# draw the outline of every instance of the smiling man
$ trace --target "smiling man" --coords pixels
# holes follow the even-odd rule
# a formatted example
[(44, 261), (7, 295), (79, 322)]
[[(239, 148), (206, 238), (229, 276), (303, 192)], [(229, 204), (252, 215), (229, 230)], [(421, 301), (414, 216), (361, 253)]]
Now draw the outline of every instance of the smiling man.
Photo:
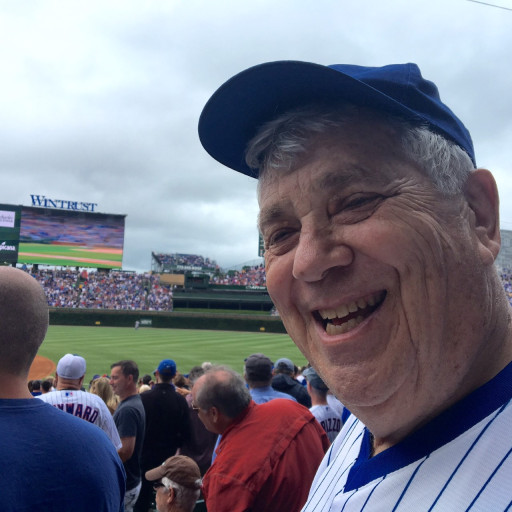
[(512, 342), (510, 307), (493, 264), (500, 247), (497, 188), (490, 171), (476, 168), (471, 135), (451, 110), (441, 102), (436, 86), (423, 78), (415, 64), (393, 65), (376, 68), (347, 65), (323, 66), (304, 62), (282, 61), (255, 66), (230, 79), (211, 97), (202, 114), (198, 130), (204, 147), (218, 161), (249, 176), (259, 178), (260, 229), (264, 240), (268, 290), (292, 339), (332, 391), (353, 413), (320, 467), (303, 511), (448, 510), (504, 510), (512, 503), (512, 437), (509, 426), (512, 419)]

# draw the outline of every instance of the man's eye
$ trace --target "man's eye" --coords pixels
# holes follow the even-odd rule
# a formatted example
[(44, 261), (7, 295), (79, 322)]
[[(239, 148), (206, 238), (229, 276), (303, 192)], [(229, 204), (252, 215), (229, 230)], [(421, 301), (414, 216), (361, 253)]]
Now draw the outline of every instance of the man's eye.
[(277, 230), (270, 234), (265, 241), (265, 250), (283, 244), (288, 241), (295, 231), (292, 229), (280, 229), (282, 230)]
[(369, 205), (376, 201), (380, 199), (380, 196), (372, 195), (357, 196), (350, 199), (345, 202), (344, 207), (346, 209), (355, 209)]

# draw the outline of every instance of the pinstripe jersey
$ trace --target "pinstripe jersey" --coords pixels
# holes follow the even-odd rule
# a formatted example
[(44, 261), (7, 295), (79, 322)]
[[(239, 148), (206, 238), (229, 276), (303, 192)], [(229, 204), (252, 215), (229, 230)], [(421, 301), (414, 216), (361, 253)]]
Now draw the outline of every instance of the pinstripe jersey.
[(353, 416), (349, 418), (319, 467), (303, 512), (359, 512), (424, 511), (447, 512), (470, 511), (492, 512), (512, 510), (512, 362), (493, 379), (478, 389), (397, 444), (374, 457), (370, 457), (371, 437), (364, 425)]
[(65, 412), (81, 418), (100, 427), (107, 435), (114, 445), (117, 451), (122, 445), (122, 444), (115, 424), (112, 415), (103, 400), (97, 395), (79, 390), (57, 390), (36, 397), (42, 400)]

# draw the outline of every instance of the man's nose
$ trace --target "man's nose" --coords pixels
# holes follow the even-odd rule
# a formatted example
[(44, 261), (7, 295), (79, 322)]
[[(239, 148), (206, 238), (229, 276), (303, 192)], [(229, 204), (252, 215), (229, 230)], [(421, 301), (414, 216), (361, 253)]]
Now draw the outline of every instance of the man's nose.
[(293, 275), (295, 279), (302, 280), (308, 282), (314, 282), (323, 279), (329, 270), (336, 267), (341, 267), (350, 265), (354, 259), (354, 253), (351, 247), (342, 241), (337, 237), (336, 242), (331, 234), (327, 230), (310, 230), (301, 232), (298, 244), (295, 250), (293, 266)]

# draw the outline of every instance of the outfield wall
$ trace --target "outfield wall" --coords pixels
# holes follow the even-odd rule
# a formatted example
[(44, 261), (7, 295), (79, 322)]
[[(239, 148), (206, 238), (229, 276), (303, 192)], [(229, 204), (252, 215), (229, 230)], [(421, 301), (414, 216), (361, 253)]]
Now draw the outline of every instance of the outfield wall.
[(287, 333), (280, 318), (266, 314), (262, 315), (227, 314), (182, 312), (142, 311), (123, 311), (96, 309), (50, 308), (50, 325), (70, 325), (93, 326), (97, 325), (119, 327), (134, 327), (136, 321), (140, 322), (142, 328), (150, 327), (159, 328), (194, 329), (220, 330), (253, 332), (262, 331), (277, 333)]

